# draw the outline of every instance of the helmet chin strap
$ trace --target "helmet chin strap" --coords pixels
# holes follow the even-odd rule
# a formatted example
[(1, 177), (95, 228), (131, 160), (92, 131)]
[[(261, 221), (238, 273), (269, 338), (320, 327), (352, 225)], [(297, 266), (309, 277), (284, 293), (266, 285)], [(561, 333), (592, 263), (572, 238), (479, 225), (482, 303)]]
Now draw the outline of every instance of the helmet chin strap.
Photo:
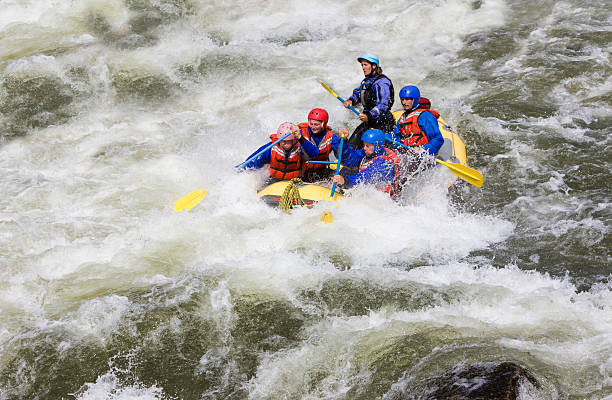
[(372, 143), (373, 147), (373, 150), (371, 155), (366, 155), (366, 157), (370, 158), (374, 157), (378, 155), (382, 152), (384, 146), (380, 144)]

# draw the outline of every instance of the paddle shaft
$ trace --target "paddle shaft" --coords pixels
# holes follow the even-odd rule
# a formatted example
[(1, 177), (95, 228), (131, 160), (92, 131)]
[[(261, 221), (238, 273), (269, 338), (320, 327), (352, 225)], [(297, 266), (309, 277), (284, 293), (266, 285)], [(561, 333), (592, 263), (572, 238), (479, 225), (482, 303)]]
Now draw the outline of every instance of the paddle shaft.
[[(445, 166), (451, 170), (455, 174), (474, 186), (481, 187), (483, 181), (482, 174), (478, 171), (464, 165), (440, 160), (435, 157), (435, 161)], [(387, 135), (386, 139), (391, 142), (397, 145), (404, 147), (408, 149), (413, 149), (413, 148), (402, 143), (394, 140), (388, 135)]]
[(239, 165), (235, 166), (235, 168), (240, 169), (242, 168), (251, 161), (270, 149), (277, 144), (283, 140), (287, 137), (293, 133), (291, 132), (290, 132), (285, 135), (264, 148)]
[[(336, 175), (340, 173), (339, 172), (341, 164), (342, 153), (343, 147), (344, 136), (341, 136), (340, 141), (339, 147), (338, 158), (336, 169)], [(336, 190), (337, 182), (334, 182), (332, 186), (331, 196), (333, 199)]]
[[(321, 85), (331, 94), (335, 97), (342, 103), (344, 104), (345, 100), (343, 99), (339, 96), (330, 88), (324, 82), (320, 81)], [(357, 115), (360, 115), (359, 111), (355, 109), (352, 105), (350, 105), (347, 107)]]

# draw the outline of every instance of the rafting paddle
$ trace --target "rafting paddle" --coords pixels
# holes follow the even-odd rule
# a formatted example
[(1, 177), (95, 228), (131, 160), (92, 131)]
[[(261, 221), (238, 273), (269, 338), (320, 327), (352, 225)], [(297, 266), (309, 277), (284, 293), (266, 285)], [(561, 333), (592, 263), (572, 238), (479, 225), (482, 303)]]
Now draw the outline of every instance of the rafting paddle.
[(241, 169), (245, 167), (244, 166), (277, 144), (293, 133), (294, 132), (290, 132), (278, 139), (261, 150), (250, 156), (246, 161), (234, 167), (237, 169)]
[[(344, 139), (344, 135), (341, 135), (338, 153), (338, 157), (335, 175), (339, 174), (341, 163), (343, 144)], [(331, 210), (327, 210), (322, 216), (321, 221), (327, 223), (331, 223), (333, 220), (333, 215)], [(336, 190), (337, 182), (334, 182), (332, 186), (332, 189), (329, 197), (333, 198)]]
[(175, 202), (174, 211), (176, 212), (189, 211), (203, 199), (207, 193), (205, 189), (196, 189), (185, 196), (181, 198)]
[[(339, 145), (338, 156), (337, 164), (336, 169), (336, 175), (340, 173), (339, 172), (341, 164), (342, 153), (343, 147), (344, 136), (341, 136)], [(334, 182), (332, 186), (331, 196), (333, 199), (337, 183), (338, 182)]]
[[(343, 103), (346, 101), (340, 97), (327, 85), (322, 81), (320, 81), (320, 84), (331, 94), (335, 97), (342, 103)], [(359, 116), (360, 115), (359, 111), (355, 109), (352, 105), (350, 105), (347, 107), (357, 115)]]
[[(474, 186), (481, 187), (483, 183), (483, 177), (482, 173), (467, 166), (461, 164), (444, 161), (435, 158), (435, 161), (447, 167), (456, 175)], [(386, 135), (386, 140), (402, 147), (413, 150), (414, 148), (397, 141), (395, 141), (391, 135)]]
[[(196, 189), (175, 202), (174, 211), (176, 212), (189, 211), (203, 199), (207, 193), (205, 189)], [(293, 133), (291, 131), (285, 135), (254, 154), (245, 161), (234, 168), (240, 170), (251, 161), (255, 159), (262, 154), (283, 140), (287, 137)]]

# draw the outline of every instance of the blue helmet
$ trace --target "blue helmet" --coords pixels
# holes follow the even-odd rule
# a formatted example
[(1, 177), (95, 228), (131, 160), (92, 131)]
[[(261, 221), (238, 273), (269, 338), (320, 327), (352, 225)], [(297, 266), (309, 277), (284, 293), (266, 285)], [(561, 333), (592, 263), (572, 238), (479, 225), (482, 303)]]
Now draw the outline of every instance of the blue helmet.
[(414, 108), (418, 107), (420, 100), (420, 93), (419, 89), (415, 86), (409, 85), (411, 86), (406, 86), (402, 88), (399, 92), (399, 98), (412, 98), (413, 100), (413, 108)]
[(374, 153), (377, 154), (381, 152), (384, 146), (387, 137), (386, 133), (379, 129), (367, 129), (362, 135), (361, 140), (366, 143), (370, 143), (374, 144)]
[(379, 67), (381, 66), (380, 63), (379, 59), (377, 55), (373, 53), (364, 53), (356, 59), (360, 62), (362, 61), (360, 60), (365, 60), (371, 63), (375, 64)]

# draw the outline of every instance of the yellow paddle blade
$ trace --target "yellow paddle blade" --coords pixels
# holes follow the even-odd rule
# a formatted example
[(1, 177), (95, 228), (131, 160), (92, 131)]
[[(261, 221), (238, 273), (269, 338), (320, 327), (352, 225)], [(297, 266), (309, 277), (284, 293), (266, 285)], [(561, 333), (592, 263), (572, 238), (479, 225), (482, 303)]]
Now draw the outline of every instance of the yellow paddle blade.
[(338, 95), (322, 81), (320, 81), (321, 85), (330, 93), (335, 97), (338, 97)]
[(321, 221), (325, 223), (329, 224), (333, 222), (333, 217), (332, 212), (328, 210), (329, 211), (325, 211), (321, 218)]
[(181, 198), (174, 203), (175, 204), (174, 211), (176, 212), (189, 211), (203, 199), (207, 193), (204, 189), (198, 189), (191, 192), (185, 196)]
[(466, 181), (474, 186), (481, 187), (483, 183), (483, 175), (478, 171), (464, 165), (456, 163), (447, 162), (436, 159), (437, 162), (444, 165), (450, 169), (453, 173)]

